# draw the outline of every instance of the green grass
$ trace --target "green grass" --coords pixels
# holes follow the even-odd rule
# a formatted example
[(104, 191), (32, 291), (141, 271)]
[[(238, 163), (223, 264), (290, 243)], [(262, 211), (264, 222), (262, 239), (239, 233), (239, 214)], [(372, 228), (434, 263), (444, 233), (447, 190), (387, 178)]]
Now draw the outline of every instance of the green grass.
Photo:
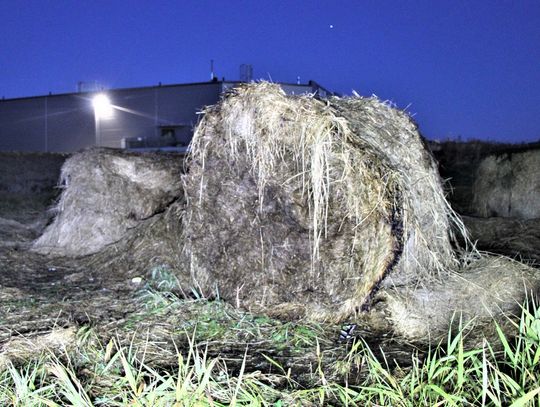
[(330, 341), (325, 333), (329, 327), (321, 324), (297, 322), (284, 322), (262, 315), (255, 315), (241, 311), (219, 298), (210, 301), (198, 295), (192, 300), (181, 300), (178, 295), (180, 291), (180, 286), (176, 277), (164, 267), (157, 267), (152, 270), (150, 279), (146, 281), (139, 294), (139, 299), (145, 311), (128, 317), (125, 324), (129, 328), (133, 328), (150, 317), (162, 319), (168, 314), (183, 315), (182, 319), (176, 322), (176, 331), (189, 336), (193, 335), (196, 343), (212, 341), (247, 342), (270, 342), (273, 348), (291, 347), (299, 351), (314, 347), (318, 341)]
[[(397, 367), (383, 356), (378, 358), (361, 340), (354, 342), (346, 356), (334, 362), (333, 368), (343, 375), (354, 369), (367, 373), (364, 380), (354, 385), (328, 379), (322, 366), (312, 366), (313, 385), (306, 387), (299, 385), (289, 371), (267, 356), (276, 367), (276, 373), (270, 374), (247, 368), (246, 358), (233, 373), (222, 358), (211, 358), (197, 345), (198, 331), (206, 320), (204, 316), (194, 327), (187, 352), (178, 353), (174, 366), (160, 367), (146, 360), (144, 350), (136, 349), (135, 344), (123, 345), (117, 338), (101, 344), (92, 328), (79, 331), (77, 351), (60, 355), (47, 355), (23, 365), (8, 365), (0, 374), (0, 405), (29, 406), (227, 406), (286, 406), (323, 405), (346, 406), (540, 406), (540, 308), (534, 305), (524, 306), (521, 319), (514, 324), (518, 334), (515, 338), (506, 337), (500, 327), (497, 344), (485, 342), (474, 350), (466, 347), (465, 329), (449, 333), (447, 341), (424, 355), (412, 355), (411, 366)], [(305, 349), (315, 346), (315, 352), (320, 352), (317, 327), (299, 324), (281, 324), (267, 317), (245, 316), (239, 320), (231, 317), (226, 328), (206, 327), (208, 336), (221, 334), (221, 329), (228, 331), (248, 331), (242, 335), (257, 335), (257, 330), (274, 333), (276, 344), (287, 341)], [(218, 301), (204, 304), (199, 300), (200, 312), (222, 318), (233, 310)]]

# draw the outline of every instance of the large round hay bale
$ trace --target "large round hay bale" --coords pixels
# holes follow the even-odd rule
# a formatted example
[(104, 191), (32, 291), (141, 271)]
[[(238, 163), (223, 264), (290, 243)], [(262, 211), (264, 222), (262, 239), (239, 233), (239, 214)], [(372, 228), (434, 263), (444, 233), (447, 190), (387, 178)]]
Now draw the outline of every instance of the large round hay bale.
[(540, 178), (538, 174), (540, 170), (540, 149), (522, 152), (506, 153), (488, 156), (480, 164), (476, 174), (473, 189), (473, 205), (476, 215), (483, 217), (514, 217), (524, 219), (540, 218)]
[(253, 309), (264, 309), (279, 315), (306, 316), (314, 319), (339, 321), (349, 317), (364, 306), (383, 279), (391, 285), (430, 280), (434, 276), (444, 275), (458, 263), (451, 247), (450, 223), (457, 220), (445, 200), (436, 168), (425, 148), (414, 124), (406, 114), (374, 98), (354, 98), (321, 100), (308, 96), (288, 96), (275, 84), (259, 83), (239, 87), (226, 96), (221, 103), (206, 110), (193, 138), (188, 174), (184, 176), (187, 207), (184, 222), (185, 249), (190, 258), (192, 281), (207, 295), (214, 293), (239, 305)]
[(62, 167), (61, 176), (62, 195), (55, 209), (56, 215), (54, 220), (33, 244), (33, 250), (45, 254), (80, 256), (98, 252), (107, 246), (122, 239), (126, 232), (143, 221), (162, 211), (173, 201), (182, 195), (181, 173), (182, 169), (182, 161), (177, 155), (155, 154), (138, 154), (109, 149), (91, 149), (72, 155)]
[(489, 339), (491, 343), (498, 343), (498, 337), (494, 322), (498, 323), (505, 333), (512, 335), (516, 333), (514, 321), (521, 315), (523, 305), (526, 299), (533, 300), (540, 294), (540, 277), (537, 270), (505, 257), (479, 255), (471, 255), (459, 273), (453, 273), (444, 280), (411, 289), (411, 287), (390, 287), (377, 293), (377, 303), (372, 312), (364, 316), (370, 324), (376, 325), (384, 321), (389, 323), (394, 333), (409, 340), (424, 343), (428, 341), (437, 342), (447, 338), (450, 326), (454, 334), (464, 328), (468, 343), (481, 346), (484, 338)]

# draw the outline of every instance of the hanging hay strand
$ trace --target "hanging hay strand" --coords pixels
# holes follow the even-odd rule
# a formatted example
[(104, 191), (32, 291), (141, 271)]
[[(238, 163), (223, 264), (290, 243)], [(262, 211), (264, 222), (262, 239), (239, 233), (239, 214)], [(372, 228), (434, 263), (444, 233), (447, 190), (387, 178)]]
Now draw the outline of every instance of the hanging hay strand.
[(182, 186), (180, 180), (182, 164), (178, 157), (161, 154), (137, 154), (108, 149), (89, 149), (70, 157), (62, 167), (60, 184), (63, 189), (60, 199), (54, 210), (56, 215), (53, 223), (48, 226), (42, 236), (33, 243), (33, 250), (45, 254), (72, 256), (82, 256), (98, 252), (110, 245), (121, 240), (129, 230), (162, 211), (172, 202), (182, 196)]
[(424, 148), (415, 125), (407, 115), (373, 98), (331, 99), (325, 102), (309, 96), (286, 96), (278, 86), (266, 82), (238, 87), (216, 106), (208, 108), (194, 135), (188, 173), (184, 178), (187, 206), (184, 222), (185, 253), (190, 257), (192, 280), (207, 294), (214, 292), (245, 307), (270, 310), (274, 313), (296, 317), (306, 315), (313, 319), (339, 321), (349, 317), (363, 306), (386, 275), (392, 276), (391, 283), (423, 282), (445, 277), (458, 263), (451, 246), (450, 223), (461, 225), (445, 200), (436, 169)]

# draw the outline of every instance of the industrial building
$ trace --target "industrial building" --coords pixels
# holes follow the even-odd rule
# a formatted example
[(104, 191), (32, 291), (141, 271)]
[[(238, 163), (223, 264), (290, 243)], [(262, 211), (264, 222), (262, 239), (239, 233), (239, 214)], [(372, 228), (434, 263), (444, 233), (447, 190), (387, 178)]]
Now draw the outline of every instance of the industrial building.
[[(159, 149), (185, 150), (191, 139), (193, 130), (198, 121), (200, 111), (206, 106), (215, 104), (226, 90), (242, 82), (214, 80), (207, 82), (106, 90), (89, 92), (81, 92), (0, 100), (0, 151), (67, 152), (71, 152), (92, 146), (134, 149), (138, 150)], [(293, 94), (313, 93), (325, 98), (330, 93), (312, 80), (305, 84), (280, 84), (286, 93)]]

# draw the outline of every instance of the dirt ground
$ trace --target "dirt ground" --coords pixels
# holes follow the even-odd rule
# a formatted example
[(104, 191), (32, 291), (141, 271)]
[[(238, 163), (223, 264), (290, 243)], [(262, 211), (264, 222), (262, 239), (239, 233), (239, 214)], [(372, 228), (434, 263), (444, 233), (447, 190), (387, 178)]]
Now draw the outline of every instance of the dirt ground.
[[(55, 327), (64, 327), (83, 324), (92, 321), (114, 321), (130, 311), (129, 303), (133, 293), (138, 287), (129, 281), (125, 281), (121, 275), (97, 275), (91, 270), (81, 267), (81, 263), (69, 258), (51, 258), (28, 251), (31, 241), (37, 237), (48, 220), (46, 202), (42, 196), (34, 197), (27, 195), (18, 198), (25, 203), (21, 211), (15, 211), (12, 205), (0, 209), (0, 232), (2, 239), (0, 246), (0, 317), (1, 323), (0, 342), (4, 342), (14, 336), (32, 334), (48, 331)], [(17, 199), (13, 195), (2, 202), (13, 202)]]
[[(8, 196), (4, 193), (0, 211), (0, 370), (5, 362), (24, 363), (46, 352), (61, 354), (67, 349), (75, 351), (79, 345), (77, 333), (84, 329), (92, 328), (103, 343), (114, 337), (122, 345), (138, 347), (144, 354), (145, 362), (162, 367), (173, 366), (177, 361), (178, 352), (187, 352), (193, 340), (195, 346), (206, 351), (208, 356), (223, 358), (232, 371), (239, 370), (245, 357), (247, 371), (271, 372), (276, 370), (275, 364), (269, 362), (269, 357), (291, 371), (297, 382), (307, 384), (316, 380), (317, 366), (322, 365), (328, 377), (353, 382), (362, 378), (364, 372), (354, 367), (344, 373), (336, 373), (335, 365), (346, 358), (351, 343), (338, 341), (340, 326), (305, 324), (301, 322), (281, 322), (267, 317), (245, 313), (222, 301), (201, 299), (178, 292), (166, 270), (154, 270), (152, 274), (134, 280), (132, 275), (117, 270), (113, 273), (99, 272), (86, 265), (85, 259), (50, 257), (31, 252), (27, 249), (50, 219), (47, 208), (52, 202), (41, 195)], [(356, 331), (377, 353), (384, 348), (387, 359), (410, 365), (414, 345), (395, 342), (387, 332), (374, 332), (360, 325)]]
[[(318, 379), (314, 372), (322, 365), (328, 379), (353, 382), (363, 378), (362, 369), (353, 366), (344, 373), (336, 373), (335, 366), (349, 357), (350, 342), (338, 341), (341, 326), (306, 323), (302, 321), (280, 321), (264, 316), (246, 313), (218, 299), (199, 298), (196, 293), (183, 293), (174, 278), (166, 269), (149, 269), (145, 275), (135, 275), (125, 267), (95, 268), (88, 257), (66, 258), (41, 255), (28, 250), (31, 243), (51, 220), (52, 213), (48, 209), (60, 191), (53, 184), (61, 163), (59, 159), (52, 165), (33, 172), (33, 182), (25, 184), (30, 188), (9, 188), (7, 176), (0, 189), (0, 370), (6, 362), (23, 363), (50, 351), (60, 355), (67, 349), (74, 353), (81, 344), (80, 332), (91, 329), (104, 344), (113, 337), (121, 344), (137, 348), (144, 353), (146, 362), (165, 368), (176, 365), (178, 352), (185, 352), (193, 346), (206, 351), (209, 357), (220, 356), (234, 373), (246, 359), (246, 371), (274, 372), (276, 368), (267, 358), (277, 362), (294, 375), (298, 383), (310, 383)], [(354, 337), (361, 337), (377, 355), (383, 350), (388, 361), (396, 360), (401, 366), (411, 365), (411, 353), (418, 351), (418, 345), (396, 341), (387, 327), (372, 328), (359, 324)], [(538, 259), (537, 253), (521, 247), (530, 240), (535, 248), (538, 242), (537, 225), (519, 223), (518, 245), (505, 253), (506, 247), (497, 249), (506, 255), (514, 255), (518, 249), (529, 259)], [(497, 222), (498, 228), (488, 225), (489, 229), (498, 233), (496, 240), (500, 242), (501, 233), (506, 236), (509, 232)], [(475, 230), (468, 221), (475, 239), (484, 232)], [(490, 238), (488, 243), (479, 240), (480, 248), (495, 240)], [(528, 232), (529, 240), (523, 240), (525, 227)], [(10, 181), (24, 185), (18, 179)]]

